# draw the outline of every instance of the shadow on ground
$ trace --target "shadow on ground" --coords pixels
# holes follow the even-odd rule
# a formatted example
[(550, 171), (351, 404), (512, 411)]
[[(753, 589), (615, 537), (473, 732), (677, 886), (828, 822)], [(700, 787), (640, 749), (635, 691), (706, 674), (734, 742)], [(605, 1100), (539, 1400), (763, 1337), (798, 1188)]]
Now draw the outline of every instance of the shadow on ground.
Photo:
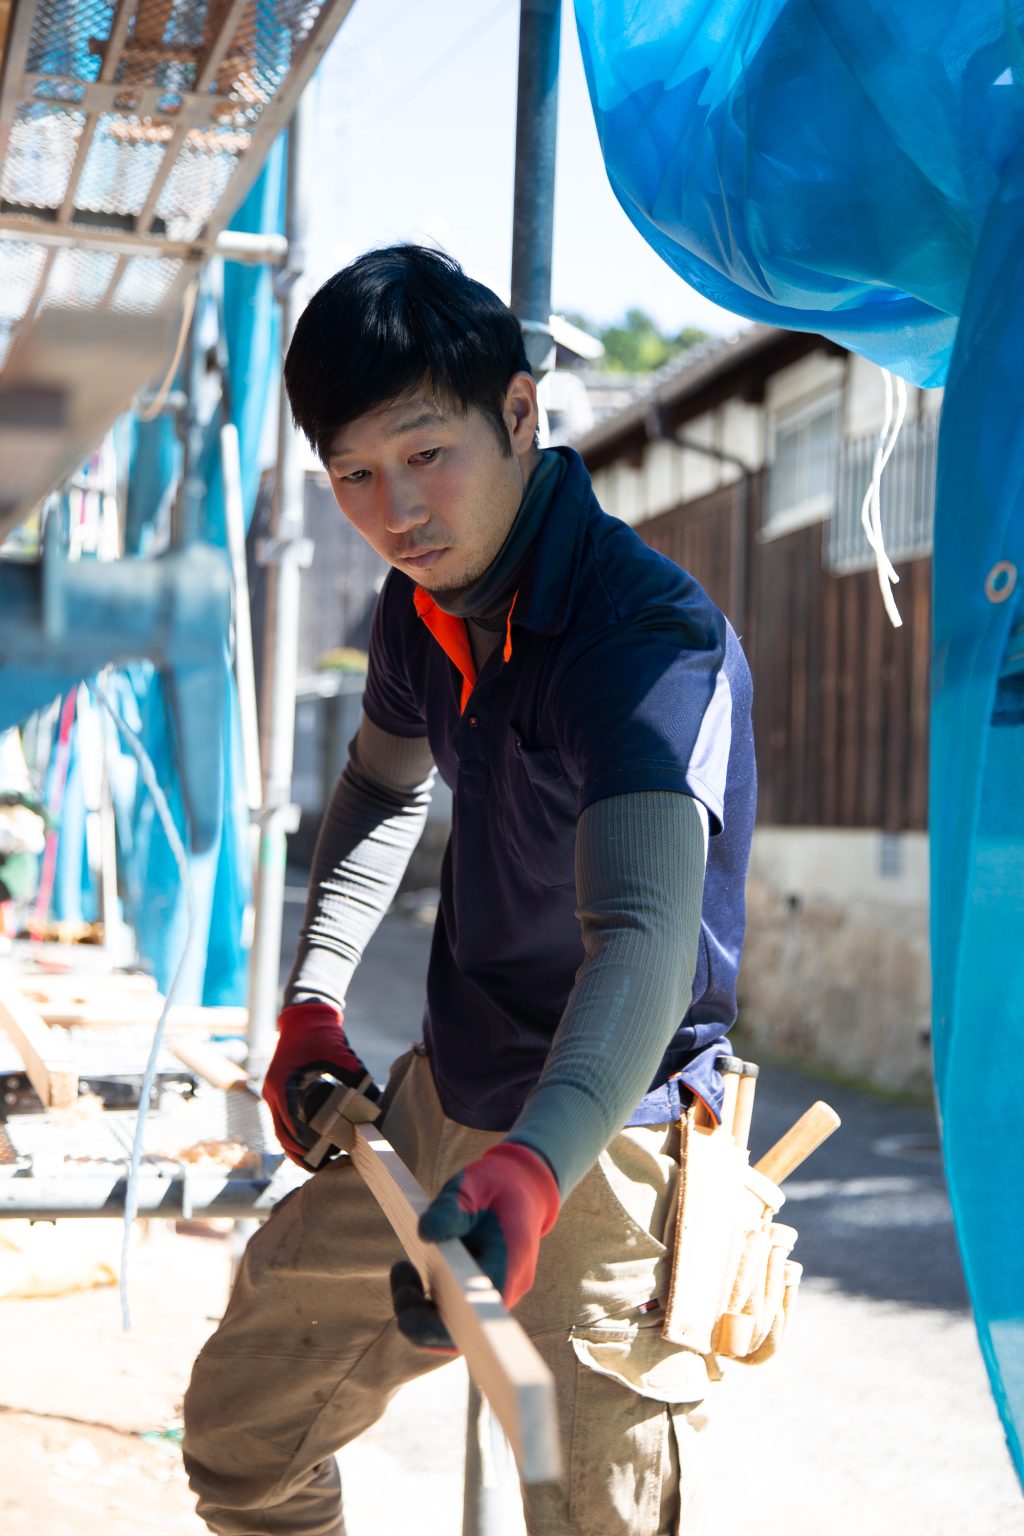
[(967, 1314), (969, 1308), (942, 1165), (936, 1118), (932, 1109), (895, 1104), (775, 1063), (762, 1065), (751, 1140), (753, 1161), (818, 1097), (827, 1100), (841, 1116), (843, 1125), (785, 1184), (787, 1202), (782, 1219), (799, 1228), (798, 1254), (807, 1274), (851, 1295)]

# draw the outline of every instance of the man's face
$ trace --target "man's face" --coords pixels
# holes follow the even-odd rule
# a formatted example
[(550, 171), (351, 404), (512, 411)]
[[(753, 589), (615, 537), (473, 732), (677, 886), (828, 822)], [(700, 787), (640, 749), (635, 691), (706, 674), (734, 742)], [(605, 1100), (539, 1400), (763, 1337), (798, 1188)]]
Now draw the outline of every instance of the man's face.
[(344, 516), (377, 552), (426, 590), (441, 593), (467, 586), (484, 572), (497, 554), (512, 524), (537, 456), (534, 442), (537, 420), (535, 383), (528, 374), (516, 374), (510, 382), (502, 411), (512, 453), (504, 456), (493, 423), (476, 407), (465, 413), (437, 401), (426, 386), (341, 428), (331, 445), (326, 465), (334, 495)]

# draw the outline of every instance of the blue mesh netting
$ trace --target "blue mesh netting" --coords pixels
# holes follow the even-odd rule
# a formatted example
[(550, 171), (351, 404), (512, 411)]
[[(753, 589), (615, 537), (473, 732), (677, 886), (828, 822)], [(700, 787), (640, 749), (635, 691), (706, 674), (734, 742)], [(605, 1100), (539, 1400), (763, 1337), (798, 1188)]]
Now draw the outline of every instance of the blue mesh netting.
[[(243, 918), (249, 892), (248, 813), (242, 786), (241, 746), (234, 679), (225, 657), (226, 725), (223, 740), (224, 789), (212, 847), (189, 858), (195, 905), (189, 960), (179, 984), (178, 1001), (215, 1005), (245, 1002), (248, 954), (242, 938)], [(224, 318), (231, 387), (231, 417), (240, 432), (242, 492), (247, 521), (253, 514), (259, 482), (259, 443), (271, 381), (279, 356), (279, 321), (271, 269), (228, 264), (225, 269)], [(186, 902), (169, 844), (141, 785), (133, 817), (133, 845), (125, 855), (128, 917), (135, 928), (140, 949), (166, 991), (181, 954), (187, 927)], [(138, 548), (174, 476), (177, 449), (173, 425), (163, 417), (136, 429), (128, 510), (128, 545)], [(163, 681), (149, 666), (140, 665), (126, 670), (122, 685), (135, 695), (141, 734), (167, 793), (177, 826), (184, 836), (187, 825), (177, 770), (172, 718)], [(267, 231), (283, 228), (285, 141), (278, 140), (255, 184), (231, 222), (233, 229)], [(199, 468), (206, 488), (204, 537), (216, 545), (225, 544), (224, 508), (215, 430), (211, 431)]]
[(576, 0), (576, 13), (594, 113), (611, 184), (630, 219), (670, 266), (708, 298), (750, 319), (825, 334), (919, 385), (948, 384), (940, 440), (934, 566), (931, 834), (935, 1073), (951, 1199), (981, 1344), (1018, 1472), (1024, 1477), (1024, 1121), (1019, 1108), (1024, 1050), (1024, 794), (1024, 623), (1017, 580), (1024, 567), (1024, 433), (1019, 402), (1024, 333), (1020, 264), (1024, 243), (1024, 0), (613, 0)]

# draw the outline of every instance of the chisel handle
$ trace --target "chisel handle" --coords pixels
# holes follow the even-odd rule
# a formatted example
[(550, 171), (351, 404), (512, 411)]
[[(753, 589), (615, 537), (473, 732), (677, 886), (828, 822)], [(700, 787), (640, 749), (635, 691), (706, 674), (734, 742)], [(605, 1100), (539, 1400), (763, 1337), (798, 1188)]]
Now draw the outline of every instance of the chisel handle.
[(841, 1125), (840, 1116), (824, 1101), (816, 1101), (754, 1166), (756, 1171), (778, 1185), (787, 1177)]
[(723, 1056), (718, 1058), (716, 1065), (722, 1078), (723, 1088), (723, 1097), (720, 1121), (722, 1127), (727, 1133), (732, 1134), (739, 1086), (744, 1064), (740, 1058), (733, 1056)]
[(732, 1126), (732, 1133), (735, 1144), (743, 1152), (747, 1151), (752, 1116), (756, 1084), (759, 1068), (755, 1063), (744, 1062), (742, 1074), (738, 1084), (737, 1097)]

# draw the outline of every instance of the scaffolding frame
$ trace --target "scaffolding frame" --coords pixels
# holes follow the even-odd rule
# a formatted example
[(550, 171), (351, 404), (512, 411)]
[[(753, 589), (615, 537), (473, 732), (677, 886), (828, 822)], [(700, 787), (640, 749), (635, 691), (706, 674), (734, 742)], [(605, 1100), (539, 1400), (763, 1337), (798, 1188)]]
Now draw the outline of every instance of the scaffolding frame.
[(151, 314), (176, 310), (201, 265), (216, 251), (236, 259), (281, 259), (280, 243), (266, 248), (221, 236), (355, 0), (88, 0), (70, 12), (62, 0), (15, 0), (6, 35), (0, 91), (0, 269), (16, 274), (19, 297), (0, 307), (0, 371), (15, 341), (23, 342), (41, 310), (50, 307)]

